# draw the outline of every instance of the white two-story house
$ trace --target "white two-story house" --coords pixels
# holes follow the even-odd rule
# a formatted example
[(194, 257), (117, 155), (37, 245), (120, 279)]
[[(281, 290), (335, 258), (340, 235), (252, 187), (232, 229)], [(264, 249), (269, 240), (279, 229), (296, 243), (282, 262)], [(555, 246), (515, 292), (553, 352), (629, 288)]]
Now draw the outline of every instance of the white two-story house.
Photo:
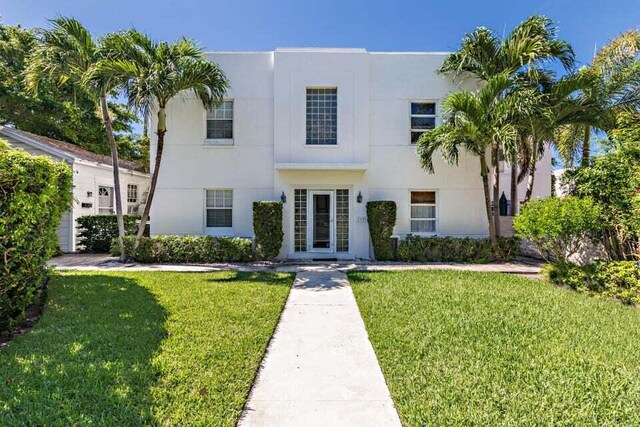
[[(218, 235), (252, 237), (252, 202), (260, 200), (284, 200), (284, 241), (281, 258), (369, 258), (371, 254), (365, 203), (375, 200), (394, 200), (397, 204), (396, 235), (402, 238), (408, 234), (483, 237), (488, 235), (478, 159), (464, 154), (457, 166), (447, 165), (436, 154), (434, 175), (426, 173), (418, 162), (415, 143), (421, 133), (434, 128), (440, 121), (441, 102), (447, 94), (459, 88), (453, 81), (437, 73), (447, 53), (369, 52), (363, 49), (279, 49), (271, 52), (218, 52), (209, 54), (210, 59), (220, 65), (231, 82), (226, 101), (213, 111), (206, 111), (199, 100), (188, 95), (171, 101), (168, 106), (168, 124), (162, 165), (151, 215), (151, 234)], [(539, 161), (535, 193), (537, 197), (550, 195), (550, 156)], [(508, 170), (504, 171), (501, 188), (509, 195)]]

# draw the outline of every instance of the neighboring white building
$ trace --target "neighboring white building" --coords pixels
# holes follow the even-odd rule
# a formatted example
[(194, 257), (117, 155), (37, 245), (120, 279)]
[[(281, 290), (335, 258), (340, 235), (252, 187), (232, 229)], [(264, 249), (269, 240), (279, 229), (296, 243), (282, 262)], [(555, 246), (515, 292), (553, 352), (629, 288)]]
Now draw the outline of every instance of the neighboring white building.
[[(60, 248), (62, 252), (73, 252), (77, 250), (76, 243), (76, 226), (75, 221), (79, 216), (100, 214), (111, 215), (115, 214), (115, 198), (113, 193), (114, 183), (110, 156), (100, 155), (86, 150), (76, 145), (33, 134), (13, 128), (0, 126), (0, 139), (4, 139), (15, 148), (20, 148), (34, 155), (45, 155), (69, 165), (73, 171), (73, 204), (71, 209), (63, 213), (58, 232)], [(149, 175), (140, 171), (141, 164), (136, 162), (120, 160), (120, 175), (122, 195), (125, 213), (137, 213), (149, 186)]]
[[(435, 174), (428, 174), (421, 169), (416, 153), (415, 141), (421, 132), (439, 125), (442, 98), (459, 87), (450, 80), (436, 73), (447, 53), (375, 53), (360, 49), (279, 49), (272, 52), (230, 52), (212, 53), (208, 56), (222, 67), (230, 81), (227, 100), (213, 112), (207, 112), (194, 95), (172, 100), (167, 107), (168, 126), (160, 175), (152, 210), (151, 234), (226, 235), (252, 237), (252, 202), (260, 200), (279, 200), (285, 196), (283, 258), (369, 258), (371, 254), (365, 203), (375, 200), (395, 200), (398, 208), (395, 234), (403, 238), (407, 234), (485, 237), (488, 233), (478, 159), (462, 152), (458, 166), (447, 165), (437, 154), (434, 158)], [(535, 196), (550, 195), (550, 156), (539, 161)], [(508, 179), (501, 187), (508, 190)]]

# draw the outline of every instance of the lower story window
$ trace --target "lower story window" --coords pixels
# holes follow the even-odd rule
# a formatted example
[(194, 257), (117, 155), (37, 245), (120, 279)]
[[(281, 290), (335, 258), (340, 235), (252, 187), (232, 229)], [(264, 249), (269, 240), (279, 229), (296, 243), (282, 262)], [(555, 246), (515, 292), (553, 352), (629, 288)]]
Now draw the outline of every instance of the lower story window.
[(233, 197), (233, 190), (229, 189), (208, 189), (206, 192), (206, 227), (211, 228), (232, 228)]
[(114, 208), (113, 187), (99, 186), (98, 189), (98, 214), (103, 215), (112, 215), (114, 212)]
[(138, 188), (137, 184), (127, 184), (127, 214), (136, 214), (138, 211)]
[(434, 233), (436, 230), (436, 193), (433, 191), (411, 191), (411, 204), (410, 208), (411, 212), (411, 233)]

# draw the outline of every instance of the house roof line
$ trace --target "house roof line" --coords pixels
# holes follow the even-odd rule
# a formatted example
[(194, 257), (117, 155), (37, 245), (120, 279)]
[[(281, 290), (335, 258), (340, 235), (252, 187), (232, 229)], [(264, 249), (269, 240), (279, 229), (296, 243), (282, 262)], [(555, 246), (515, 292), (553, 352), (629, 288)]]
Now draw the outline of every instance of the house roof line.
[[(112, 161), (110, 156), (94, 153), (77, 145), (47, 137), (5, 126), (0, 126), (0, 136), (10, 137), (39, 149), (47, 153), (64, 159), (70, 161), (80, 160), (105, 166), (112, 167)], [(120, 168), (140, 172), (142, 172), (142, 163), (138, 161), (120, 160), (119, 163)]]

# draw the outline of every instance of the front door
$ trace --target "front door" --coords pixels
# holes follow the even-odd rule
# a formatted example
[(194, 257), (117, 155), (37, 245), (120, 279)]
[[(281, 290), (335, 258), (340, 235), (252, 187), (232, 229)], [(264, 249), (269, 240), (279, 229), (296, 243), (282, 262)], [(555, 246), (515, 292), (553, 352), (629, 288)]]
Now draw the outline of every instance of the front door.
[(310, 195), (309, 224), (308, 234), (311, 238), (309, 240), (310, 245), (309, 252), (317, 252), (330, 253), (334, 252), (334, 231), (333, 233), (334, 222), (333, 191), (327, 191), (311, 190)]

